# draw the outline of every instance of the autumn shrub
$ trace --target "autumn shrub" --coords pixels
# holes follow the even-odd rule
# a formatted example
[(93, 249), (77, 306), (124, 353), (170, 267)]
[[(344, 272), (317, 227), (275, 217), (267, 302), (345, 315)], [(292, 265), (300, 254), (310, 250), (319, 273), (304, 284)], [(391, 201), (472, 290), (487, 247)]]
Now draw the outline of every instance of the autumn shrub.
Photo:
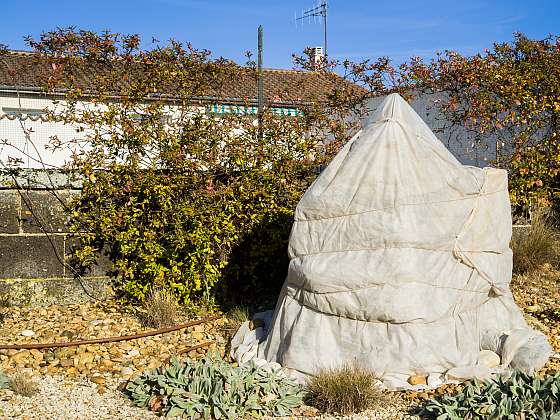
[(560, 234), (553, 225), (551, 214), (543, 210), (534, 212), (530, 226), (523, 228), (516, 228), (513, 233), (511, 242), (511, 246), (513, 253), (513, 272), (519, 274), (523, 274), (531, 272), (541, 267), (546, 263), (557, 266), (560, 261)]
[(453, 51), (442, 52), (428, 62), (416, 58), (402, 66), (399, 74), (408, 81), (408, 86), (416, 91), (438, 95), (433, 105), (442, 115), (447, 127), (457, 128), (464, 134), (453, 139), (474, 155), (481, 154), (489, 160), (484, 163), (507, 169), (509, 174), (509, 191), (512, 204), (516, 207), (526, 206), (530, 203), (551, 206), (560, 201), (560, 96), (558, 92), (560, 88), (560, 37), (554, 36), (535, 40), (517, 32), (512, 42), (495, 43), (492, 48), (470, 56), (465, 56)]
[[(212, 98), (213, 104), (225, 100), (223, 90), (237, 77), (256, 84), (256, 72), (252, 66), (243, 67), (224, 59), (212, 59), (209, 52), (174, 41), (144, 51), (137, 36), (61, 29), (43, 34), (40, 39), (29, 41), (46, 65), (44, 87), (47, 93), (64, 89), (65, 96), (55, 109), (49, 110), (48, 118), (66, 121), (82, 128), (83, 147), (66, 169), (74, 171), (82, 182), (82, 191), (69, 206), (72, 226), (78, 242), (72, 253), (72, 265), (78, 274), (87, 273), (103, 252), (110, 258), (115, 289), (122, 298), (143, 302), (152, 286), (166, 291), (188, 306), (217, 298), (223, 302), (244, 301), (275, 294), (283, 282), (288, 261), (287, 246), (295, 205), (317, 174), (317, 169), (329, 161), (349, 137), (358, 120), (346, 119), (363, 92), (332, 73), (317, 71), (314, 75), (333, 99), (327, 113), (324, 96), (315, 98), (312, 90), (297, 116), (278, 118), (267, 106), (259, 116), (242, 111), (228, 115), (212, 115), (202, 98)], [(239, 107), (249, 109), (254, 105), (240, 97)], [(306, 78), (302, 77), (300, 89), (305, 90)], [(85, 83), (82, 74), (89, 74)]]
[[(68, 207), (78, 244), (72, 253), (72, 263), (77, 275), (89, 271), (103, 252), (112, 260), (111, 274), (117, 292), (124, 298), (142, 302), (152, 286), (163, 288), (185, 304), (216, 299), (229, 305), (246, 304), (277, 293), (285, 277), (288, 257), (286, 252), (295, 205), (319, 172), (355, 132), (368, 95), (397, 91), (408, 97), (420, 92), (442, 94), (435, 105), (449, 125), (465, 129), (469, 149), (495, 138), (497, 165), (509, 169), (511, 202), (517, 206), (533, 202), (549, 204), (558, 199), (560, 100), (558, 96), (560, 44), (553, 38), (535, 41), (518, 34), (513, 43), (496, 44), (492, 50), (468, 58), (449, 51), (426, 63), (417, 58), (395, 68), (387, 58), (357, 63), (349, 61), (327, 62), (318, 70), (304, 57), (295, 57), (296, 64), (309, 71), (293, 89), (307, 95), (295, 117), (276, 118), (268, 107), (269, 97), (263, 112), (256, 115), (243, 111), (255, 105), (246, 98), (236, 98), (242, 111), (218, 116), (205, 111), (210, 99), (213, 104), (228, 100), (224, 91), (237, 78), (256, 85), (257, 73), (252, 63), (247, 68), (175, 40), (143, 50), (139, 36), (60, 29), (29, 41), (43, 65), (36, 77), (43, 82), (46, 94), (64, 95), (45, 117), (79, 126), (81, 148), (66, 168), (84, 182), (82, 191)], [(66, 147), (54, 138), (50, 148)], [(309, 73), (319, 82), (309, 86)], [(324, 90), (316, 92), (318, 83)]]
[(358, 413), (381, 404), (387, 399), (383, 393), (376, 385), (376, 376), (371, 372), (355, 364), (347, 364), (340, 367), (321, 371), (311, 378), (307, 384), (306, 403), (315, 407), (321, 411), (327, 413), (335, 413), (345, 415), (353, 413)]

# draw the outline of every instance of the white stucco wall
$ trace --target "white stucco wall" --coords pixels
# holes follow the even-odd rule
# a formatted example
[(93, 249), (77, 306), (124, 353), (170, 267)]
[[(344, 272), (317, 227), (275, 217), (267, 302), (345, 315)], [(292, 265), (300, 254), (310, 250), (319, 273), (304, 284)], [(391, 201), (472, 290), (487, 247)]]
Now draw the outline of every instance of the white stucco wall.
[[(61, 167), (70, 157), (76, 146), (71, 144), (72, 141), (83, 139), (84, 133), (78, 132), (75, 126), (65, 124), (61, 122), (45, 122), (33, 111), (37, 111), (54, 106), (52, 101), (48, 99), (32, 98), (19, 98), (15, 96), (0, 96), (0, 166), (3, 167), (20, 160), (19, 167), (26, 168)], [(57, 136), (64, 145), (60, 150), (49, 150), (49, 145), (53, 136)], [(21, 110), (21, 117), (13, 118), (16, 110)]]
[[(64, 102), (38, 98), (19, 98), (15, 96), (0, 96), (0, 169), (10, 165), (22, 168), (40, 169), (47, 168), (53, 169), (62, 167), (71, 161), (72, 154), (81, 152), (86, 145), (87, 130), (80, 130), (78, 125), (61, 122), (50, 122), (40, 116), (42, 110), (48, 109), (53, 110), (64, 106)], [(76, 109), (83, 109), (99, 106), (88, 102), (79, 102)], [(206, 108), (202, 106), (195, 106), (190, 112), (205, 112)], [(169, 108), (169, 114), (179, 113), (178, 109)], [(56, 142), (61, 146), (53, 150), (52, 145)]]

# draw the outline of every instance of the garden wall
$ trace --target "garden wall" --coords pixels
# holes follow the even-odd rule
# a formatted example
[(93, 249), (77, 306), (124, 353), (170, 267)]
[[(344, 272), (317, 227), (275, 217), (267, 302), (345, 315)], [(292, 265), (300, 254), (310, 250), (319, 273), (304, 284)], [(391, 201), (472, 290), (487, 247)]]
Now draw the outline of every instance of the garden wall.
[(108, 259), (103, 257), (94, 270), (82, 279), (83, 288), (66, 263), (75, 238), (71, 238), (63, 204), (81, 189), (79, 182), (73, 181), (66, 175), (48, 171), (22, 171), (17, 174), (0, 174), (0, 304), (34, 305), (77, 303), (90, 299), (84, 288), (92, 295), (99, 297), (107, 296), (110, 292), (105, 274), (110, 265)]

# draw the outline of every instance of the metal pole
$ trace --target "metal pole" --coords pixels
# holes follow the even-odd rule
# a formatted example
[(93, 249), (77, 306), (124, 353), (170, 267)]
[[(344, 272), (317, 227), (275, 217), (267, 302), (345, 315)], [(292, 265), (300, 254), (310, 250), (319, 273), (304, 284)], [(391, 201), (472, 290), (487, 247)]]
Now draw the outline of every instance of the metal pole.
[(264, 88), (263, 65), (262, 53), (263, 49), (263, 28), (261, 24), (258, 28), (258, 134), (261, 139), (263, 134), (262, 129), (262, 120), (264, 108)]
[(324, 50), (325, 62), (328, 56), (327, 47), (327, 2), (326, 0), (323, 2), (323, 6), (324, 34)]

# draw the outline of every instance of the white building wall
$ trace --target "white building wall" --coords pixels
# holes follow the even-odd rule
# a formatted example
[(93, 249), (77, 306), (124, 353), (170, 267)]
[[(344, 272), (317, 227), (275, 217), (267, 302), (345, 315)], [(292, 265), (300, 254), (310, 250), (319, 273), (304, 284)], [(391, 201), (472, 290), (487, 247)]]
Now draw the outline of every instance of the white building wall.
[[(87, 131), (79, 129), (78, 125), (47, 121), (43, 111), (47, 109), (56, 111), (56, 107), (63, 107), (65, 102), (42, 98), (9, 96), (0, 94), (0, 170), (10, 166), (15, 166), (26, 169), (61, 168), (71, 161), (72, 154), (81, 152), (85, 146)], [(220, 104), (214, 104), (209, 106), (193, 106), (190, 112), (195, 113), (207, 113), (214, 116), (228, 114), (254, 115), (256, 124), (257, 107), (253, 106), (247, 106)], [(302, 115), (302, 111), (297, 108), (290, 108), (274, 106), (268, 109), (272, 114), (281, 118), (288, 118)], [(77, 110), (100, 106), (85, 101), (77, 104)], [(178, 107), (169, 107), (168, 111), (171, 118), (178, 115), (180, 111)], [(53, 150), (53, 143), (57, 143), (61, 146)], [(238, 134), (234, 128), (231, 134)]]
[[(69, 160), (74, 150), (78, 147), (75, 142), (84, 139), (84, 132), (79, 132), (76, 126), (65, 124), (61, 122), (45, 122), (45, 117), (41, 118), (41, 110), (54, 107), (54, 102), (48, 99), (34, 98), (23, 98), (0, 96), (0, 168), (18, 163), (17, 167), (26, 168), (60, 168)], [(57, 150), (48, 149), (55, 136), (63, 145), (61, 149)]]

